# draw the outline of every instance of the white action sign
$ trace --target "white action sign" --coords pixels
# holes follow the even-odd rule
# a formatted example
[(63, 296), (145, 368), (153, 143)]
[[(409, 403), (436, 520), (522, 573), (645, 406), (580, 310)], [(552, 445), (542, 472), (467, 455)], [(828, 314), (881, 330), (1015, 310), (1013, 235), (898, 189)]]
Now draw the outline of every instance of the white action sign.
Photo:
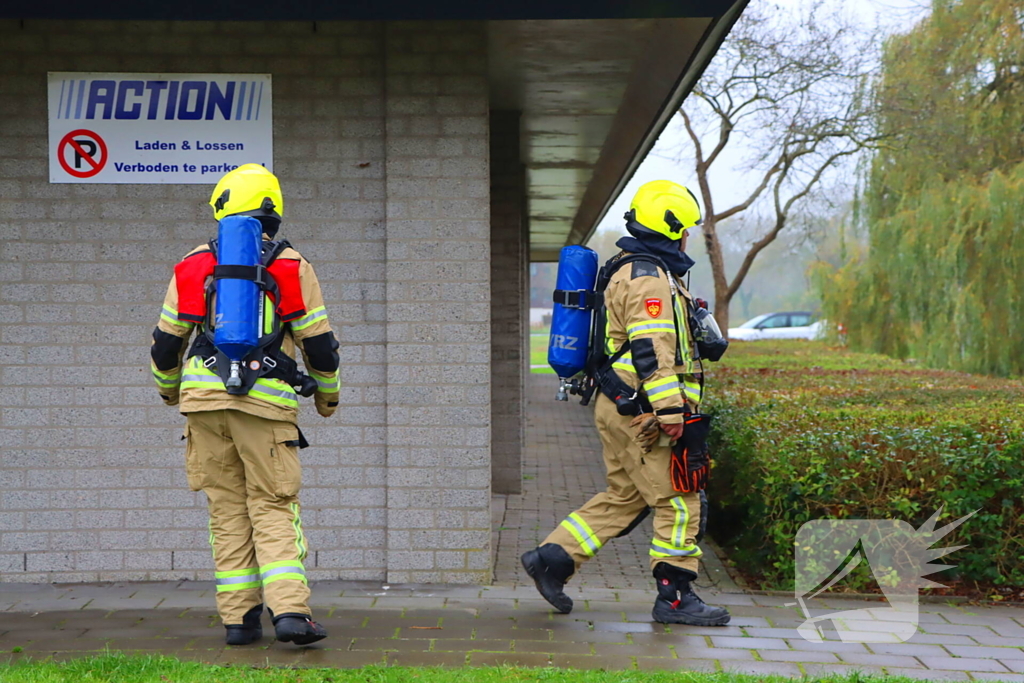
[(273, 171), (272, 91), (270, 75), (228, 74), (52, 73), (48, 74), (49, 161), (50, 183), (213, 184), (225, 173), (245, 163), (258, 163)]

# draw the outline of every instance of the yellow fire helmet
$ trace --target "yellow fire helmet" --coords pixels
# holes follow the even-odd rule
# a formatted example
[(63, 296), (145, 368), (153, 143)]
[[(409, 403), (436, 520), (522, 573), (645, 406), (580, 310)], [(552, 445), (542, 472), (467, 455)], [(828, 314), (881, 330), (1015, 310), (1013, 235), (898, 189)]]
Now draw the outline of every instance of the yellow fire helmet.
[(702, 224), (701, 210), (693, 193), (686, 187), (667, 180), (655, 180), (642, 185), (637, 191), (632, 200), (629, 211), (626, 215), (627, 220), (633, 220), (648, 230), (661, 234), (673, 240), (679, 240), (684, 230)]
[(224, 175), (219, 181), (214, 189), (209, 203), (213, 209), (215, 221), (230, 215), (269, 216), (280, 220), (283, 216), (283, 198), (278, 180), (275, 175), (259, 164), (250, 163), (242, 165)]

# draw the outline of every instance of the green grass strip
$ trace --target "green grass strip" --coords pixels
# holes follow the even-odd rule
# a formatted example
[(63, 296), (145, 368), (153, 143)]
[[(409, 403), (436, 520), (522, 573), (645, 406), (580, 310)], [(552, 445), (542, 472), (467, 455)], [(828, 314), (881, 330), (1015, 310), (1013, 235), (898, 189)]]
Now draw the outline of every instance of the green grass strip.
[[(270, 668), (260, 665), (259, 651), (252, 651), (253, 665), (239, 665), (228, 667), (181, 661), (167, 656), (128, 656), (118, 653), (61, 662), (24, 660), (11, 664), (0, 663), (0, 680), (4, 683), (410, 683), (485, 683), (501, 681), (567, 683), (790, 683), (793, 679), (782, 676), (757, 676), (727, 673), (619, 671), (505, 667), (393, 667), (377, 665), (354, 669), (310, 669)], [(874, 679), (855, 674), (800, 679), (805, 682), (858, 683)], [(899, 677), (885, 677), (885, 683), (909, 683), (910, 679)]]

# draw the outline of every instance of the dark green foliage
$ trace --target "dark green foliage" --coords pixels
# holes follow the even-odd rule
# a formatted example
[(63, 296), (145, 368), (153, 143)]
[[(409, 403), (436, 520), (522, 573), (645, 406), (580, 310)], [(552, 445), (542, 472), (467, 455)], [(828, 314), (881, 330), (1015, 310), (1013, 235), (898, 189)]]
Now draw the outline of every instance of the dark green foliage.
[(712, 535), (730, 550), (730, 558), (767, 588), (792, 589), (795, 533), (804, 522), (817, 518), (902, 519), (918, 527), (937, 509), (945, 507), (940, 525), (976, 510), (981, 510), (940, 544), (968, 546), (949, 557), (961, 578), (986, 584), (1024, 586), (1024, 383), (941, 371), (914, 369), (886, 358), (831, 349), (817, 342), (735, 343), (721, 366), (715, 369), (709, 388), (709, 405), (715, 416), (713, 441), (715, 459), (710, 492), (716, 508), (710, 518)]
[(874, 157), (864, 202), (871, 246), (867, 255), (836, 271), (825, 266), (817, 273), (825, 314), (832, 322), (844, 324), (852, 347), (919, 359), (927, 365), (1007, 376), (1024, 374), (1024, 345), (1017, 343), (1024, 332), (1024, 311), (1020, 291), (1020, 275), (1024, 266), (1024, 41), (1024, 29), (1019, 0), (966, 0), (936, 3), (931, 17), (906, 35), (894, 37), (886, 46), (883, 73), (877, 88), (880, 132), (891, 142)]

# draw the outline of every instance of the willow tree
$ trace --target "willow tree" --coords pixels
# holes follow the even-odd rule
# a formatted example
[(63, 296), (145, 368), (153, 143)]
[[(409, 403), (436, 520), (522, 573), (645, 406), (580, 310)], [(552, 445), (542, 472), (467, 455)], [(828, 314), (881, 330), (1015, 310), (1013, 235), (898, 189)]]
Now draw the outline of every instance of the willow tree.
[(865, 198), (870, 248), (864, 258), (823, 279), (824, 310), (830, 319), (843, 321), (853, 346), (921, 359), (930, 365), (1001, 374), (1024, 373), (1024, 348), (1015, 341), (1024, 336), (1024, 298), (1019, 279), (1024, 269), (1024, 232), (1020, 228), (1024, 207), (1024, 11), (1019, 0), (935, 1), (931, 16), (907, 33), (888, 40), (875, 93), (879, 130), (890, 137), (873, 158)]
[[(874, 37), (838, 13), (828, 13), (820, 1), (802, 13), (754, 0), (738, 22), (679, 113), (689, 137), (694, 168), (705, 211), (702, 232), (714, 280), (716, 318), (725, 329), (729, 323), (729, 306), (758, 256), (790, 225), (799, 206), (828, 177), (829, 171), (878, 141), (869, 99), (863, 96), (867, 76), (872, 70)], [(726, 220), (755, 209), (767, 215), (767, 228), (752, 240), (732, 277), (727, 274), (721, 237), (729, 230)], [(744, 170), (755, 179), (749, 195), (732, 206), (719, 206), (720, 187), (709, 177), (715, 164), (735, 155), (734, 147), (745, 157)]]

